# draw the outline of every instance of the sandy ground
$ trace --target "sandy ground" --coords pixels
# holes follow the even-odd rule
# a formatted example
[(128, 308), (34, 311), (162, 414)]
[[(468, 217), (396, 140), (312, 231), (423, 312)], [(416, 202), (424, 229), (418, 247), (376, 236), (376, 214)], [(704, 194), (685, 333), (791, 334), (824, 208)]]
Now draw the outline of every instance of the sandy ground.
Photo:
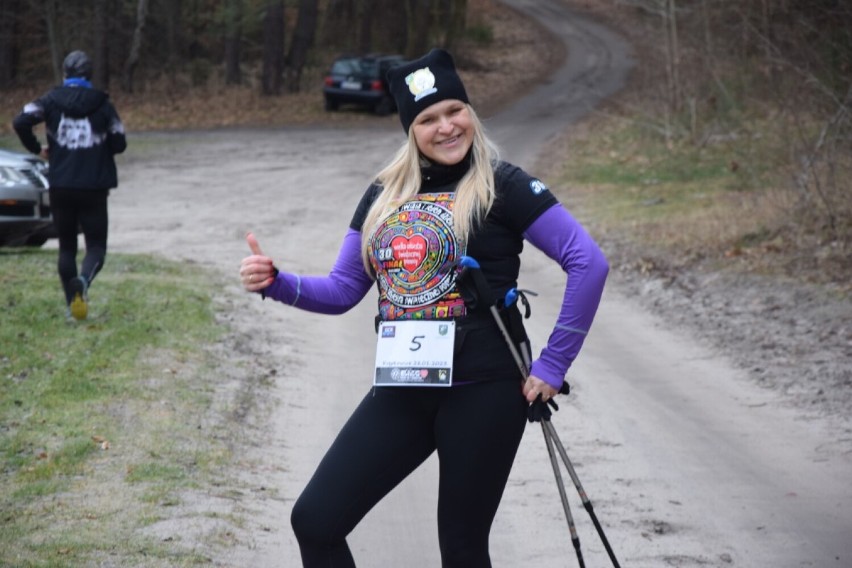
[[(833, 567), (852, 566), (852, 432), (847, 420), (849, 403), (803, 405), (787, 387), (807, 364), (828, 365), (834, 381), (849, 377), (848, 302), (829, 308), (816, 296), (790, 328), (786, 284), (761, 292), (748, 281), (679, 274), (693, 289), (614, 270), (591, 335), (568, 377), (575, 389), (553, 420), (622, 565), (638, 568), (666, 566)], [(111, 246), (113, 251), (153, 253), (210, 267), (226, 278), (220, 301), (226, 309), (223, 319), (235, 329), (229, 368), (234, 389), (251, 402), (238, 413), (245, 420), (238, 489), (225, 498), (196, 494), (195, 509), (240, 517), (234, 543), (224, 551), (205, 541), (216, 527), (211, 515), (195, 514), (151, 529), (167, 534), (179, 531), (185, 545), (205, 550), (217, 566), (299, 566), (297, 546), (289, 528), (289, 509), (340, 426), (369, 387), (374, 344), (372, 294), (352, 312), (336, 317), (307, 314), (241, 292), (235, 270), (247, 250), (242, 236), (251, 229), (283, 270), (320, 274), (329, 270), (356, 204), (371, 177), (403, 140), (398, 126), (384, 123), (375, 127), (269, 129), (138, 135), (121, 165), (121, 187), (111, 199)], [(546, 85), (487, 123), (508, 159), (533, 171), (561, 131), (621, 86), (632, 63), (630, 48), (616, 35), (554, 2), (509, 1), (540, 20), (566, 42), (571, 57)], [(492, 559), (496, 567), (577, 566), (540, 430), (529, 426), (492, 532)], [(435, 524), (436, 462), (433, 457), (372, 511), (350, 539), (360, 566), (420, 568), (440, 565)], [(535, 346), (543, 344), (553, 323), (565, 278), (558, 268), (533, 250), (525, 252), (521, 286), (538, 291), (529, 330)], [(574, 489), (568, 489), (587, 565), (611, 565)], [(818, 306), (834, 327), (833, 340), (822, 343), (808, 333), (797, 345), (814, 345), (802, 358), (791, 354), (785, 367), (774, 356), (788, 337), (820, 324)], [(762, 307), (777, 303), (778, 318), (762, 319)], [(755, 309), (737, 308), (739, 299)]]

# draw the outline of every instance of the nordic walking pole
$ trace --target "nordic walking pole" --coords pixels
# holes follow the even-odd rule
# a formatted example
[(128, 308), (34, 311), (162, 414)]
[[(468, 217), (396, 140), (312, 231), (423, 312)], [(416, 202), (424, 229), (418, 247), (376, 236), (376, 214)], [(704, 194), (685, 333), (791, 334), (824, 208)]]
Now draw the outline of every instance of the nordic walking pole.
[[(462, 272), (457, 280), (457, 284), (465, 302), (472, 310), (482, 309), (483, 305), (487, 305), (507, 344), (521, 374), (522, 380), (527, 379), (529, 364), (529, 358), (525, 350), (523, 360), (497, 310), (495, 302), (476, 261), (470, 257), (462, 257), (459, 264), (463, 267)], [(580, 568), (585, 568), (579, 540), (557, 460), (553, 450), (553, 443), (548, 434), (545, 424), (546, 420), (542, 420), (542, 430), (569, 529), (571, 540), (577, 556)], [(515, 300), (517, 296), (513, 294), (511, 302)]]
[(576, 553), (580, 568), (586, 568), (581, 550), (579, 536), (578, 536), (569, 504), (559, 467), (558, 462), (554, 453), (553, 442), (549, 435), (545, 425), (546, 420), (542, 420), (541, 426), (552, 467), (568, 525), (571, 540)]
[(554, 443), (575, 486), (579, 494), (585, 508), (589, 514), (610, 558), (615, 568), (621, 568), (604, 532), (598, 520), (591, 502), (586, 493), (563, 446), (553, 425), (548, 421), (542, 420), (542, 426)]

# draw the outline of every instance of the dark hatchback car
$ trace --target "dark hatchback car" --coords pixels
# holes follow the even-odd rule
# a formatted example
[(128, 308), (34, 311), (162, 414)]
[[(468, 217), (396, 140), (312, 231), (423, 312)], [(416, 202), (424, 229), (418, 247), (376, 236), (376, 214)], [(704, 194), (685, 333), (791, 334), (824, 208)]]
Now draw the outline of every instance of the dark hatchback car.
[(386, 75), (388, 70), (405, 62), (401, 55), (372, 54), (364, 56), (343, 55), (334, 61), (328, 74), (325, 78), (323, 91), (325, 100), (325, 110), (336, 111), (343, 105), (356, 105), (369, 108), (378, 115), (389, 115), (397, 110), (393, 97), (389, 93)]

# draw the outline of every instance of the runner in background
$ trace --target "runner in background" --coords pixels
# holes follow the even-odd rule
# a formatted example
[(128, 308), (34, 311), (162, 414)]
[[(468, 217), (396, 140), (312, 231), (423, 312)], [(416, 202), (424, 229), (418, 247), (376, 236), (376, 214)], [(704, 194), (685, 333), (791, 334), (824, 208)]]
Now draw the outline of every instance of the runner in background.
[[(92, 62), (83, 51), (71, 51), (63, 62), (64, 82), (40, 98), (25, 105), (23, 112), (14, 119), (13, 126), (23, 145), (31, 152), (49, 160), (48, 182), (52, 216), (59, 240), (58, 271), (65, 295), (68, 315), (80, 320), (88, 316), (88, 289), (104, 263), (107, 249), (108, 221), (107, 199), (110, 190), (118, 185), (114, 155), (126, 150), (126, 139), (123, 125), (107, 94), (91, 85)], [(85, 238), (85, 253), (79, 272), (77, 266), (78, 234), (81, 229)], [(47, 144), (43, 146), (33, 132), (33, 127), (45, 122)]]

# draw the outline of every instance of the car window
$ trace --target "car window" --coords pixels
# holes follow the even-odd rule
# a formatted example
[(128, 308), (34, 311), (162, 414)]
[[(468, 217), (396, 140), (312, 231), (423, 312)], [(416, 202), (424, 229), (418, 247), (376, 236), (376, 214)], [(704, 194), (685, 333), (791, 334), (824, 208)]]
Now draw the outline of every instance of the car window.
[(355, 75), (360, 74), (360, 69), (359, 60), (354, 58), (349, 59), (341, 59), (334, 62), (331, 71), (332, 74), (343, 75)]
[(370, 59), (365, 59), (361, 61), (361, 72), (363, 76), (370, 77), (378, 77), (378, 61)]

